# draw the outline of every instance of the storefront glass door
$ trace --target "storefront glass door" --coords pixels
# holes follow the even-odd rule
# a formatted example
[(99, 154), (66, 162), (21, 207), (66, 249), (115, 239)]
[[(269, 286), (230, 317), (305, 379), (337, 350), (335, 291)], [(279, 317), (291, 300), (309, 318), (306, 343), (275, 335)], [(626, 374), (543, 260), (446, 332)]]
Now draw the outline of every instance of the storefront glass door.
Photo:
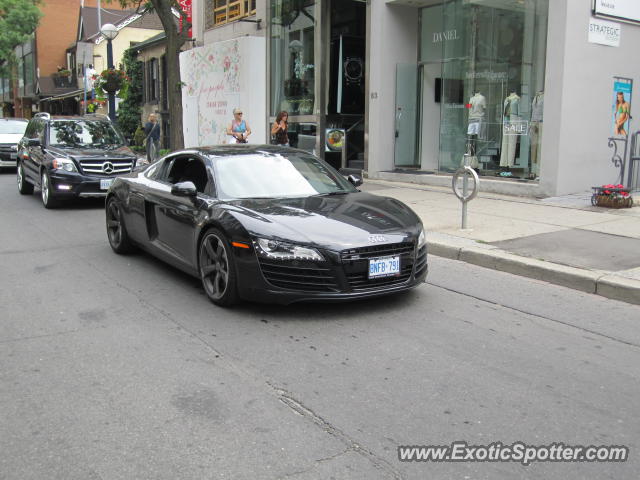
[(417, 153), (417, 130), (418, 120), (417, 111), (418, 85), (418, 64), (398, 64), (396, 68), (396, 104), (394, 124), (395, 126), (395, 148), (394, 163), (396, 167), (417, 167), (420, 165)]

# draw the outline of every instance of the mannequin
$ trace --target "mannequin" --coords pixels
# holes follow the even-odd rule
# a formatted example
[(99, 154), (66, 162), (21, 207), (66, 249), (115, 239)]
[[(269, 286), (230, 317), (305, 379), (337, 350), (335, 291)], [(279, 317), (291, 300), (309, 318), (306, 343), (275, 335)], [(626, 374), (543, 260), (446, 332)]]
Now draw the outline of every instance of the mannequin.
[[(476, 155), (477, 145), (477, 137), (484, 138), (485, 125), (484, 121), (486, 106), (486, 98), (478, 91), (476, 91), (469, 101), (470, 110), (469, 112), (467, 136), (467, 152), (471, 157), (470, 166), (478, 171), (479, 165), (478, 159)], [(463, 157), (461, 165), (465, 162)]]
[(531, 172), (536, 178), (539, 174), (540, 141), (541, 141), (543, 125), (543, 115), (544, 93), (543, 91), (538, 91), (535, 95), (532, 104), (530, 124), (531, 157)]
[(484, 125), (484, 121), (486, 106), (486, 98), (479, 92), (475, 92), (469, 101), (470, 108), (469, 115), (469, 121), (467, 134), (482, 136), (482, 132)]
[[(503, 130), (502, 144), (500, 162), (500, 166), (509, 168), (513, 166), (515, 158), (516, 147), (518, 140), (518, 135), (512, 134), (505, 134), (504, 129)], [(520, 98), (515, 91), (512, 91), (503, 102), (503, 127), (513, 122), (518, 122), (520, 119)]]

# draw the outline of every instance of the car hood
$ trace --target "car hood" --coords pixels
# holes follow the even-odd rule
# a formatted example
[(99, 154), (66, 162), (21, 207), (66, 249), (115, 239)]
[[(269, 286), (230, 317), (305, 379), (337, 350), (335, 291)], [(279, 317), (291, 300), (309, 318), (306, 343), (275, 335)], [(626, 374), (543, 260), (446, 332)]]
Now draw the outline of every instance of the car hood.
[(0, 134), (0, 144), (17, 144), (22, 139), (23, 135), (21, 134)]
[(230, 202), (229, 206), (236, 210), (236, 217), (252, 235), (263, 236), (313, 245), (335, 250), (371, 245), (373, 243), (393, 243), (410, 240), (420, 233), (421, 222), (417, 215), (407, 206), (396, 199), (359, 192), (342, 195), (284, 199), (249, 199)]
[(129, 158), (137, 156), (128, 147), (124, 146), (111, 150), (93, 148), (66, 148), (50, 147), (50, 150), (55, 153), (59, 153), (68, 156), (86, 159), (97, 158), (103, 159), (104, 158)]

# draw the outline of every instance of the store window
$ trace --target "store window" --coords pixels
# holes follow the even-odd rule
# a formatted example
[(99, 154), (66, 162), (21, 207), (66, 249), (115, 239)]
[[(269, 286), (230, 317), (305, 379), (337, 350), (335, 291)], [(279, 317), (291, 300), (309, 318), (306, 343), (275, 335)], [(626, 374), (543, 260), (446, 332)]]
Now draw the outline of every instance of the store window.
[(206, 29), (208, 29), (247, 17), (256, 13), (256, 0), (206, 0)]
[(270, 5), (271, 12), (270, 63), (270, 113), (273, 118), (281, 111), (288, 111), (290, 116), (303, 115), (311, 115), (315, 110), (315, 77), (316, 71), (314, 57), (314, 38), (318, 15), (316, 2), (312, 0), (271, 0)]
[(540, 147), (542, 139), (548, 0), (454, 0), (421, 10), (420, 80), (422, 109), (421, 114), (420, 150), (422, 168), (430, 168), (450, 172), (460, 167), (466, 155), (471, 165), (484, 175), (533, 180), (538, 178), (540, 167)]

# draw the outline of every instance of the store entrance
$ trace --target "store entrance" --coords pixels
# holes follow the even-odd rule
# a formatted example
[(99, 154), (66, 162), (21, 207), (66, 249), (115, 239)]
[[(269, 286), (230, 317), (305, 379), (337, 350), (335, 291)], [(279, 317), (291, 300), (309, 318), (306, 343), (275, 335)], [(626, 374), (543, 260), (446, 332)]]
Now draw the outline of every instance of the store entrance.
[(337, 168), (352, 168), (362, 170), (364, 166), (365, 96), (366, 7), (366, 2), (354, 0), (331, 0), (329, 12), (329, 63), (326, 82), (328, 89), (326, 110), (325, 153), (325, 160)]

